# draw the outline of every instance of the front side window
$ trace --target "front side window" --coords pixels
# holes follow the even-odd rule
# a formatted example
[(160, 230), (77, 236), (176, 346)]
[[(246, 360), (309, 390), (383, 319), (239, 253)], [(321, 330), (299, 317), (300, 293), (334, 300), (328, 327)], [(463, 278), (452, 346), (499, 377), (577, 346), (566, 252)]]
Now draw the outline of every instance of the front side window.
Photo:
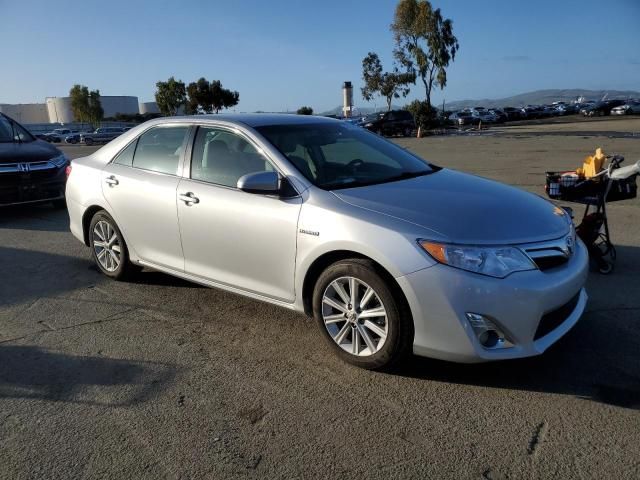
[(138, 140), (133, 159), (133, 167), (167, 174), (176, 175), (180, 158), (185, 146), (189, 130), (189, 126), (174, 126), (170, 127), (156, 127), (149, 130), (140, 136)]
[(194, 144), (191, 166), (191, 179), (232, 187), (236, 187), (238, 179), (246, 174), (274, 170), (272, 166), (260, 152), (250, 143), (240, 135), (223, 129), (206, 127), (199, 127)]
[(302, 125), (277, 125), (257, 127), (258, 131), (287, 157), (292, 164), (309, 180), (317, 186), (327, 190), (362, 186), (399, 180), (431, 173), (437, 169), (398, 146), (356, 126), (344, 123), (326, 124), (309, 123)]

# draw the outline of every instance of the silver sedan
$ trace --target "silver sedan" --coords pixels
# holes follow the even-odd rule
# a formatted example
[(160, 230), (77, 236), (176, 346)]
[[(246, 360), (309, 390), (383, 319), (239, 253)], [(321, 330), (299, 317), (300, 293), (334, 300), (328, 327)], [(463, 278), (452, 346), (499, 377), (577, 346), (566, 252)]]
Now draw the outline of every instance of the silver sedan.
[(365, 129), (332, 119), (290, 115), (219, 115), (158, 119), (139, 125), (89, 156), (72, 162), (66, 193), (72, 234), (88, 246), (100, 271), (118, 281), (144, 267), (312, 315), (335, 352), (347, 361), (365, 368), (384, 368), (411, 353), (454, 361), (475, 362), (538, 355), (568, 331), (580, 318), (588, 298), (584, 289), (588, 268), (588, 256), (566, 213), (540, 197), (506, 185), (436, 166)]

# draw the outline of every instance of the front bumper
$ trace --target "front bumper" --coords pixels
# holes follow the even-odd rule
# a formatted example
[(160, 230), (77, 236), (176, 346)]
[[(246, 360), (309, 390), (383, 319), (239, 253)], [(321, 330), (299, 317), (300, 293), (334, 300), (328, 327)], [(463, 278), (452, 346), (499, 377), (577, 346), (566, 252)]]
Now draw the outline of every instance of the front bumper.
[[(484, 276), (439, 264), (396, 279), (406, 295), (413, 316), (415, 332), (413, 351), (417, 355), (467, 363), (526, 357), (541, 354), (574, 326), (586, 308), (587, 296), (584, 287), (588, 273), (588, 256), (586, 248), (582, 242), (578, 240), (573, 257), (563, 265), (543, 272), (538, 270), (514, 273), (503, 279)], [(487, 349), (481, 345), (466, 318), (467, 311), (489, 317), (506, 335), (513, 346), (507, 348)], [(538, 328), (543, 318), (556, 315), (560, 311), (564, 316), (553, 325), (553, 329), (541, 337)]]
[(0, 206), (6, 206), (13, 205), (45, 202), (64, 198), (66, 180), (65, 165), (54, 169), (40, 170), (23, 173), (0, 173)]

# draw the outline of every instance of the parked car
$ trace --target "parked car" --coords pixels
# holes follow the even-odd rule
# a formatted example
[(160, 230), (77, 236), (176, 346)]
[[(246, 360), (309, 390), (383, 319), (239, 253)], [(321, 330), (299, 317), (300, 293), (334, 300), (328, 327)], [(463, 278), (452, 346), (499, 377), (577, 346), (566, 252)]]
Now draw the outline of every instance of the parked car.
[(496, 122), (498, 123), (502, 123), (508, 120), (508, 116), (503, 110), (499, 109), (489, 109), (488, 112), (496, 117)]
[(65, 137), (65, 143), (72, 144), (77, 144), (81, 142), (81, 137), (84, 133), (85, 135), (94, 132), (86, 131), (75, 131), (69, 135)]
[(487, 111), (481, 111), (479, 112), (475, 112), (472, 116), (476, 118), (483, 123), (496, 123), (497, 121), (497, 116)]
[(96, 143), (107, 143), (109, 142), (123, 133), (123, 129), (118, 127), (100, 127), (102, 128), (97, 128), (94, 132), (81, 134), (79, 140), (87, 145), (92, 145)]
[(73, 132), (69, 129), (65, 128), (59, 128), (45, 134), (45, 140), (54, 143), (60, 143), (68, 135)]
[(415, 122), (411, 112), (404, 110), (393, 110), (379, 114), (378, 118), (373, 117), (363, 125), (366, 129), (382, 135), (395, 135), (410, 136), (415, 128)]
[(57, 207), (65, 207), (64, 197), (66, 177), (66, 168), (69, 163), (66, 157), (55, 147), (42, 140), (35, 137), (25, 128), (17, 122), (4, 114), (0, 113), (0, 206), (28, 203), (51, 202)]
[(640, 102), (628, 102), (623, 105), (618, 106), (613, 108), (610, 113), (613, 115), (623, 115), (636, 114), (640, 114)]
[(625, 100), (607, 100), (605, 101), (599, 102), (591, 106), (586, 108), (581, 111), (584, 116), (603, 116), (610, 115), (612, 109), (625, 103)]
[(523, 118), (522, 110), (520, 108), (510, 107), (504, 107), (503, 110), (506, 115), (507, 115), (507, 119), (508, 121), (519, 120)]
[(479, 123), (479, 118), (474, 116), (468, 111), (462, 111), (458, 112), (454, 112), (447, 118), (451, 121), (457, 126), (472, 125)]
[(577, 113), (577, 106), (576, 104), (572, 104), (560, 103), (555, 108), (557, 115), (568, 115)]
[(339, 120), (293, 115), (213, 115), (152, 120), (124, 134), (90, 156), (74, 160), (66, 189), (71, 233), (88, 247), (100, 272), (119, 281), (142, 266), (312, 315), (335, 352), (347, 361), (365, 368), (382, 368), (411, 353), (464, 363), (532, 356), (544, 352), (578, 321), (588, 300), (584, 288), (588, 270), (588, 255), (566, 212), (537, 195), (490, 180), (436, 166), (381, 137)]

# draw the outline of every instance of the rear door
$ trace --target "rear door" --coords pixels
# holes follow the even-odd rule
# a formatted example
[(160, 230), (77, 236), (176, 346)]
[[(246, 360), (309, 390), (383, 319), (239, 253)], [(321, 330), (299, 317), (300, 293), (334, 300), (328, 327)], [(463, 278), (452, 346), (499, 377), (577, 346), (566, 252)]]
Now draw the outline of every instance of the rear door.
[(185, 272), (222, 284), (288, 302), (294, 300), (294, 280), (298, 215), (301, 207), (301, 199), (247, 193), (236, 188), (237, 180), (245, 174), (262, 171), (273, 171), (274, 167), (253, 143), (239, 133), (222, 128), (205, 126), (197, 128), (190, 167), (178, 187), (178, 213), (185, 259)]
[(122, 231), (127, 243), (142, 260), (180, 271), (184, 271), (184, 261), (180, 239), (176, 202), (176, 191), (179, 180), (178, 175), (191, 127), (180, 124), (154, 127), (148, 130), (119, 153), (113, 161), (105, 167), (102, 173), (102, 191), (114, 214), (114, 219)]

